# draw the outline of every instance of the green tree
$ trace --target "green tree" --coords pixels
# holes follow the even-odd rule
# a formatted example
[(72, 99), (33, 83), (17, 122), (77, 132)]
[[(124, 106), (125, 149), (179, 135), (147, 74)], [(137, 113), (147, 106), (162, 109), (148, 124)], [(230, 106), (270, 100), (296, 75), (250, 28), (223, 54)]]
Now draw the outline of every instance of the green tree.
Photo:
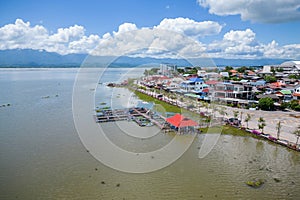
[(288, 76), (288, 78), (293, 79), (300, 79), (300, 75), (292, 74)]
[(271, 71), (273, 76), (275, 76), (276, 71), (274, 67), (272, 67), (270, 71)]
[(289, 107), (294, 110), (296, 110), (296, 108), (299, 104), (297, 100), (292, 100), (290, 103)]
[(264, 77), (264, 80), (269, 83), (276, 82), (277, 80), (275, 76), (272, 76), (268, 75)]
[(298, 143), (300, 135), (300, 124), (293, 133), (294, 134), (296, 135), (297, 139), (296, 141), (296, 145), (298, 145)]
[(275, 70), (278, 72), (283, 72), (284, 71), (282, 67), (280, 67)]
[(234, 68), (230, 66), (226, 66), (225, 69), (226, 72), (228, 72)]
[(143, 74), (146, 76), (150, 75), (149, 74), (149, 72), (146, 68)]
[(279, 121), (276, 126), (277, 132), (277, 139), (279, 139), (280, 135), (281, 127), (282, 129), (281, 121)]
[(248, 68), (245, 66), (237, 68), (237, 71), (240, 73), (245, 73), (245, 72)]
[(265, 98), (262, 98), (259, 100), (258, 107), (263, 110), (273, 110), (274, 108), (274, 102), (272, 98), (268, 97), (263, 97)]
[(294, 110), (299, 111), (300, 111), (300, 104), (298, 104), (295, 108)]
[(289, 107), (289, 103), (287, 102), (283, 102), (280, 104), (280, 108), (283, 110), (284, 110)]
[(265, 121), (263, 117), (260, 117), (258, 121), (258, 129), (262, 129), (261, 130), (263, 134), (263, 130), (265, 126), (266, 126)]
[(247, 124), (247, 130), (248, 128), (248, 123), (251, 119), (251, 116), (248, 112), (245, 119), (245, 121)]
[(146, 76), (150, 75), (154, 75), (158, 73), (159, 69), (160, 68), (152, 68), (149, 70), (146, 69), (144, 72), (145, 77)]
[(184, 69), (181, 68), (177, 68), (177, 72), (180, 73), (184, 73)]

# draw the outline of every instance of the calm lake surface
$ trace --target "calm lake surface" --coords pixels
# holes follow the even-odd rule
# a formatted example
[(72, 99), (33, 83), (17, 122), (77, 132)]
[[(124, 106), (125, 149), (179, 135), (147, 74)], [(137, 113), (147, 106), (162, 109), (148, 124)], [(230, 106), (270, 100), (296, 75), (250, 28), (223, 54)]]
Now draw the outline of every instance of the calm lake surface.
[[(145, 199), (300, 199), (300, 154), (277, 145), (247, 137), (235, 137), (227, 135), (221, 136), (217, 144), (205, 158), (199, 159), (198, 154), (204, 135), (198, 135), (191, 146), (182, 157), (168, 167), (151, 173), (139, 174), (124, 173), (110, 168), (102, 164), (87, 152), (80, 140), (74, 125), (72, 113), (72, 91), (77, 69), (0, 69), (0, 105), (11, 103), (11, 106), (0, 107), (0, 179), (0, 199)], [(107, 123), (102, 125), (113, 142), (123, 148), (138, 152), (157, 149), (170, 141), (173, 136), (160, 133), (147, 141), (131, 137), (123, 134), (115, 123)], [(95, 97), (97, 106), (100, 103), (109, 105), (112, 100), (115, 107), (123, 107), (131, 103), (118, 101), (118, 97), (112, 98), (112, 89), (115, 96), (131, 94), (124, 89), (113, 89), (99, 84)], [(127, 69), (109, 69), (99, 82), (118, 82), (126, 78), (142, 74), (143, 70), (131, 71)], [(247, 186), (244, 182), (258, 178), (266, 179), (266, 183), (260, 188), (254, 189)], [(127, 128), (134, 130), (140, 128), (129, 122), (121, 122), (131, 124)], [(157, 131), (154, 126), (146, 130)], [(280, 179), (279, 183), (273, 179)]]

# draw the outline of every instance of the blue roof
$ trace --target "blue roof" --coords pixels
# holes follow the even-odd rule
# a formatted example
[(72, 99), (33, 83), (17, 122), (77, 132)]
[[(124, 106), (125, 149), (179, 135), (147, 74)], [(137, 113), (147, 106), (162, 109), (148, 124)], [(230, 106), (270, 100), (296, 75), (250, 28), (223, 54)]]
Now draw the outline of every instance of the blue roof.
[(153, 102), (149, 102), (139, 101), (137, 107), (140, 107), (148, 109), (152, 109), (154, 105), (154, 103)]
[(255, 86), (264, 85), (266, 84), (266, 81), (257, 81), (255, 82), (250, 82), (250, 84)]
[(204, 82), (203, 79), (199, 78), (190, 78), (189, 80), (193, 82)]

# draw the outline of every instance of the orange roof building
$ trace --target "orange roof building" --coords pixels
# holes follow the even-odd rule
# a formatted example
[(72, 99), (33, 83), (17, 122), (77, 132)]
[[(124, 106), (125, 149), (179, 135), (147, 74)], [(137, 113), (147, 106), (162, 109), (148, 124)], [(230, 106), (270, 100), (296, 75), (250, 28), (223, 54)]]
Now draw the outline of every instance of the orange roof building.
[(166, 119), (167, 122), (172, 125), (176, 127), (177, 128), (189, 127), (193, 127), (198, 125), (198, 123), (190, 119), (185, 117), (182, 115), (177, 113), (176, 115), (175, 113), (175, 115), (171, 117)]

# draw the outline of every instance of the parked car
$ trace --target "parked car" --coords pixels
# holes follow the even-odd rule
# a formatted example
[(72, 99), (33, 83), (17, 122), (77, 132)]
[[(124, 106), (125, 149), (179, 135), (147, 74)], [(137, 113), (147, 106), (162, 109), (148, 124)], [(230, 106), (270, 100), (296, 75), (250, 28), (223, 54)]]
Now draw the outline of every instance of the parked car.
[(226, 120), (226, 124), (227, 123), (231, 125), (240, 126), (241, 122), (242, 121), (237, 118), (230, 118)]

